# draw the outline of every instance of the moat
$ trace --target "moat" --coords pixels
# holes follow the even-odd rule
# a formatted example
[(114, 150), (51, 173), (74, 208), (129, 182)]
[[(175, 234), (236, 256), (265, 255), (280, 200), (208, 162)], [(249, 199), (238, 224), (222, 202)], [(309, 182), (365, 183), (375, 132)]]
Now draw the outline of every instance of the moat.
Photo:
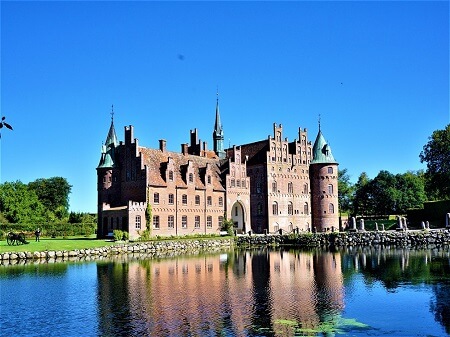
[(354, 247), (332, 251), (319, 249), (305, 250), (278, 248), (228, 249), (215, 253), (148, 259), (139, 259), (129, 254), (88, 262), (43, 263), (38, 260), (0, 267), (1, 332), (6, 336), (162, 336), (331, 336), (448, 336), (450, 332), (450, 252), (448, 246), (431, 249), (370, 248)]

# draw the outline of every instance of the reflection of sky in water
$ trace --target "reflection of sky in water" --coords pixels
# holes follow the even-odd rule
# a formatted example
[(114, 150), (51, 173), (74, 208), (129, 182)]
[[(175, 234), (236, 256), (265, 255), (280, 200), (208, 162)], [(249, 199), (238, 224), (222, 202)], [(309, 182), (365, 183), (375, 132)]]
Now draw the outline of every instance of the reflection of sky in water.
[[(293, 336), (295, 323), (311, 329), (320, 326), (322, 322), (337, 317), (353, 319), (372, 327), (367, 330), (349, 329), (343, 335), (362, 336), (446, 336), (441, 320), (436, 321), (433, 305), (448, 311), (448, 288), (440, 286), (440, 296), (436, 298), (435, 284), (428, 284), (433, 270), (427, 268), (422, 256), (390, 253), (388, 257), (380, 255), (342, 255), (338, 253), (287, 252), (258, 250), (213, 255), (152, 260), (67, 264), (0, 267), (1, 336), (135, 336), (139, 335), (154, 336)], [(425, 275), (426, 280), (414, 279), (414, 285), (404, 276), (409, 274)], [(449, 268), (447, 259), (435, 269)]]
[[(346, 317), (363, 317), (364, 322), (380, 332), (384, 335), (397, 336), (447, 336), (444, 329), (436, 322), (433, 314), (430, 310), (430, 306), (431, 300), (434, 296), (431, 286), (423, 285), (408, 285), (404, 284), (399, 288), (389, 291), (378, 281), (370, 284), (365, 283), (361, 273), (352, 277), (351, 284), (346, 285), (352, 288), (351, 296), (347, 294), (345, 304), (345, 309), (342, 315)], [(361, 335), (368, 335), (364, 333)]]

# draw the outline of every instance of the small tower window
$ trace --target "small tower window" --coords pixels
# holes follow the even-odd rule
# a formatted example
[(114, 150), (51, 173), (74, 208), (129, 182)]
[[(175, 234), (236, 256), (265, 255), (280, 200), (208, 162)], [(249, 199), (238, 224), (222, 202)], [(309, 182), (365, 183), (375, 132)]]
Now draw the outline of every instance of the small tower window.
[(333, 194), (333, 186), (334, 185), (330, 184), (328, 186), (328, 194)]
[(327, 170), (328, 170), (328, 174), (333, 174), (333, 167), (328, 167)]
[(331, 202), (329, 205), (329, 212), (330, 214), (334, 214), (334, 206)]

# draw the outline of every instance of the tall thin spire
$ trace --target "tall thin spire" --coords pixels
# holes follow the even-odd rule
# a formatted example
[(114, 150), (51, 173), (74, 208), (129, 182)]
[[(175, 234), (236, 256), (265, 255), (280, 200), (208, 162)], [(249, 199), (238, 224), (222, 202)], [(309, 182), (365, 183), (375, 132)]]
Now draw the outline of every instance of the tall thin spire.
[(222, 125), (220, 120), (219, 105), (219, 93), (217, 88), (216, 95), (216, 109), (215, 122), (213, 134), (213, 147), (215, 152), (218, 156), (220, 159), (225, 158), (225, 153), (223, 143), (224, 140), (223, 131)]

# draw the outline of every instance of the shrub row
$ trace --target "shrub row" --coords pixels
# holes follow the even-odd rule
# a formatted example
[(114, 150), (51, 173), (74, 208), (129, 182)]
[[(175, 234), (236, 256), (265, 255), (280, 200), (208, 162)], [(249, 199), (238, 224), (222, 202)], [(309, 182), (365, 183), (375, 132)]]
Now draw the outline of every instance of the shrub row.
[(39, 228), (41, 232), (41, 236), (55, 237), (80, 236), (89, 236), (96, 233), (96, 229), (97, 227), (96, 223), (32, 223), (34, 224), (28, 223), (13, 224), (9, 223), (7, 224), (0, 224), (0, 237), (2, 240), (5, 239), (8, 232), (24, 232), (28, 236), (32, 236), (37, 228)]

